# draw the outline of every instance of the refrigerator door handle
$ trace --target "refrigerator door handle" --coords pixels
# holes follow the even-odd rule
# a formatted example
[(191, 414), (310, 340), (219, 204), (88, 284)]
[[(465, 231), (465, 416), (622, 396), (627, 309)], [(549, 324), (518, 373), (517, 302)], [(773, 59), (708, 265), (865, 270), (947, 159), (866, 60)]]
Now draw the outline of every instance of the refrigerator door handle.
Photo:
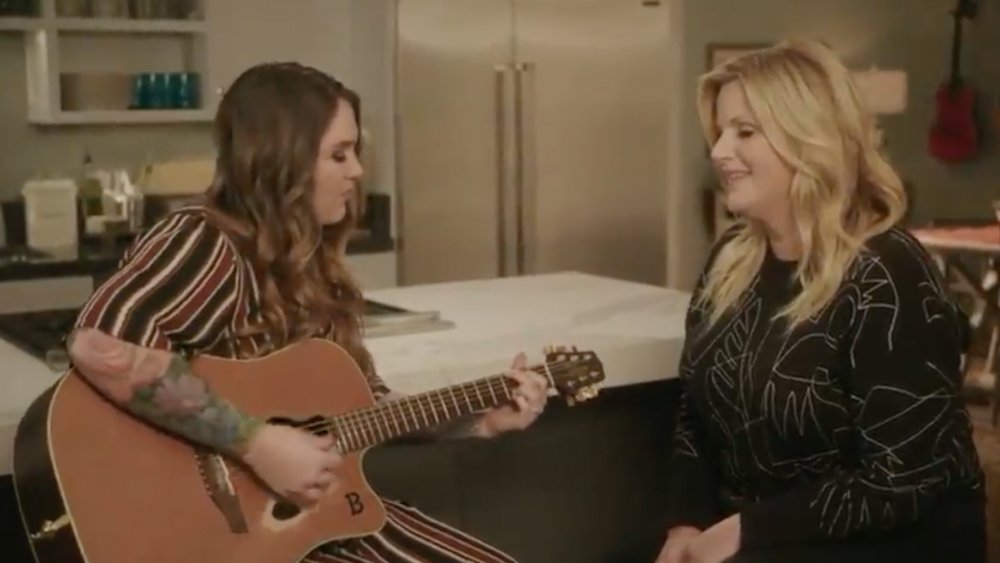
[(523, 78), (525, 74), (533, 70), (534, 66), (530, 61), (515, 64), (514, 73), (514, 128), (515, 148), (514, 153), (515, 161), (514, 182), (515, 186), (516, 246), (516, 266), (518, 275), (525, 275), (525, 255), (526, 251), (524, 210), (525, 204), (525, 170), (524, 159), (525, 155), (524, 144), (524, 97), (523, 90), (524, 82)]
[(496, 195), (497, 213), (497, 231), (496, 235), (497, 251), (497, 275), (504, 278), (507, 274), (506, 229), (506, 200), (505, 195), (507, 179), (506, 128), (505, 85), (505, 77), (509, 65), (497, 64), (494, 68), (495, 124)]

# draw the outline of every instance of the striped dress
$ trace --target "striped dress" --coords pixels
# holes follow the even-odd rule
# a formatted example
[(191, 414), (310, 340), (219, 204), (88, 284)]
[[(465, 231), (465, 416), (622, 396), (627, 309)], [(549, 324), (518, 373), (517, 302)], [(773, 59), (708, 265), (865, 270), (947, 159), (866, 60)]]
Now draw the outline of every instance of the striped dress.
[[(266, 344), (240, 331), (258, 318), (259, 288), (249, 263), (237, 251), (231, 240), (206, 220), (203, 212), (197, 208), (188, 208), (166, 217), (142, 235), (123, 256), (118, 271), (96, 290), (81, 310), (75, 326), (95, 328), (115, 337), (138, 345), (190, 355), (205, 353), (232, 358), (254, 357)], [(329, 544), (310, 554), (304, 561), (318, 563), (371, 561), (410, 562), (511, 562), (513, 558), (477, 539), (434, 519), (402, 502), (384, 499), (388, 521), (380, 531), (370, 536)], [(390, 392), (380, 378), (371, 373), (369, 383), (376, 398)]]

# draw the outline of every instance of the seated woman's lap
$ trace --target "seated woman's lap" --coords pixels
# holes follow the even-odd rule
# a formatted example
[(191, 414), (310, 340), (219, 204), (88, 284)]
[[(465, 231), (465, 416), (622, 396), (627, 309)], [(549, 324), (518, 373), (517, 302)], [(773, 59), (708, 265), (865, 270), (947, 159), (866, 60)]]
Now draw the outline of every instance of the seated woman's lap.
[(935, 530), (919, 527), (905, 534), (869, 541), (828, 542), (787, 546), (747, 551), (730, 558), (726, 563), (939, 563), (987, 563), (985, 541), (981, 528), (970, 526), (963, 528), (942, 527)]
[(914, 563), (922, 560), (913, 558), (913, 553), (906, 546), (891, 542), (880, 542), (878, 543), (826, 543), (822, 545), (804, 545), (786, 546), (747, 551), (728, 559), (725, 563), (892, 563)]

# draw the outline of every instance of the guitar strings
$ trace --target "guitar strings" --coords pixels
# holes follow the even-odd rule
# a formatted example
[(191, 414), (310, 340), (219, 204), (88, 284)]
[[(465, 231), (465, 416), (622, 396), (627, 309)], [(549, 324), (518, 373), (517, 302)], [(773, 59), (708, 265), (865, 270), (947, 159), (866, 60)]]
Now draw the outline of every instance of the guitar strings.
[[(371, 419), (372, 414), (385, 414), (376, 411), (385, 410), (391, 414), (394, 406), (399, 405), (400, 411), (406, 403), (416, 403), (419, 407), (423, 407), (422, 402), (425, 398), (431, 407), (442, 406), (447, 414), (447, 407), (448, 399), (445, 395), (450, 394), (452, 404), (458, 403), (454, 392), (461, 391), (465, 397), (465, 402), (470, 406), (467, 395), (474, 390), (481, 399), (482, 387), (491, 393), (498, 390), (503, 392), (505, 398), (510, 399), (509, 390), (507, 386), (508, 378), (502, 374), (483, 379), (452, 386), (446, 388), (423, 393), (388, 403), (376, 405), (350, 413), (334, 417), (329, 420), (321, 421), (320, 425), (332, 421), (340, 421), (350, 423), (363, 423)], [(578, 363), (577, 361), (558, 361), (552, 363), (558, 369)], [(532, 366), (527, 368), (537, 373), (543, 368), (539, 366)], [(411, 406), (411, 416), (416, 417)], [(499, 389), (493, 389), (494, 385), (499, 385)]]
[[(455, 392), (460, 391), (467, 396), (471, 391), (480, 394), (486, 392), (493, 393), (497, 391), (502, 391), (507, 399), (510, 398), (506, 384), (508, 380), (505, 375), (496, 375), (483, 379), (452, 386), (442, 389), (423, 393), (388, 403), (370, 406), (355, 412), (328, 418), (302, 427), (306, 429), (327, 429), (329, 422), (363, 423), (371, 419), (372, 415), (387, 414), (379, 411), (387, 411), (397, 421), (392, 409), (397, 406), (401, 412), (404, 406), (410, 406), (406, 403), (416, 403), (421, 406), (421, 402), (425, 399), (432, 405), (443, 406), (446, 412), (448, 400), (445, 394), (452, 395), (450, 403), (456, 404)], [(553, 362), (557, 369), (567, 364), (573, 364), (577, 362)], [(530, 370), (537, 372), (541, 368), (533, 365)], [(469, 403), (467, 397), (463, 402)], [(411, 415), (415, 416), (411, 407)], [(406, 415), (403, 413), (404, 420)]]
[[(448, 403), (452, 403), (459, 415), (463, 414), (460, 407), (456, 392), (460, 392), (462, 396), (461, 402), (467, 407), (474, 407), (469, 397), (473, 392), (480, 398), (479, 402), (483, 403), (483, 397), (487, 394), (491, 395), (496, 403), (496, 393), (500, 392), (507, 400), (511, 398), (508, 378), (504, 375), (496, 375), (491, 377), (416, 395), (395, 401), (372, 406), (339, 416), (325, 418), (320, 421), (303, 425), (303, 429), (314, 432), (320, 430), (330, 432), (337, 427), (339, 437), (344, 437), (348, 432), (359, 433), (377, 431), (382, 435), (379, 417), (389, 423), (393, 423), (397, 430), (406, 427), (402, 423), (408, 420), (417, 420), (417, 415), (415, 411), (419, 410), (428, 426), (430, 421), (424, 403), (431, 408), (433, 415), (443, 410), (446, 416), (450, 415)], [(559, 371), (581, 363), (575, 360), (561, 360), (539, 366), (530, 366), (529, 370), (546, 376), (546, 367)], [(410, 416), (403, 412), (407, 406)], [(471, 408), (468, 412), (473, 412), (477, 409)], [(387, 423), (385, 429), (390, 430)]]
[[(455, 412), (459, 415), (475, 412), (474, 399), (470, 400), (467, 395), (462, 400), (454, 396), (451, 402), (444, 396), (421, 395), (387, 404), (385, 408), (376, 408), (368, 411), (368, 417), (354, 417), (337, 420), (331, 419), (324, 426), (336, 435), (339, 442), (346, 444), (342, 451), (354, 451), (357, 447), (382, 440), (424, 427), (429, 427), (449, 418), (449, 416), (439, 416), (442, 410), (450, 415)], [(469, 387), (473, 388), (480, 397), (497, 396), (510, 399), (510, 388), (504, 381), (496, 380), (489, 383), (483, 382), (468, 386), (464, 391), (469, 394)], [(450, 409), (449, 402), (453, 405)]]

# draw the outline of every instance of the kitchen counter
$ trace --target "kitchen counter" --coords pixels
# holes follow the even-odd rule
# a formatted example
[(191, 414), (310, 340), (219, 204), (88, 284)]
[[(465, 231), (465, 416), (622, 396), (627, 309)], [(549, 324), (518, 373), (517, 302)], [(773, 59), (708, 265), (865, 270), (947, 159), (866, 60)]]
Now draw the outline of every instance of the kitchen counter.
[[(558, 344), (596, 351), (604, 364), (607, 377), (603, 387), (616, 387), (673, 378), (683, 338), (683, 321), (688, 294), (667, 289), (574, 273), (556, 274), (395, 288), (369, 292), (369, 298), (415, 311), (434, 310), (456, 325), (454, 329), (372, 339), (367, 342), (380, 373), (390, 386), (403, 393), (417, 393), (504, 371), (517, 351), (526, 351), (532, 364), (541, 360), (544, 346)], [(30, 402), (60, 376), (40, 361), (0, 339), (0, 361), (4, 366), (0, 399), (0, 474), (9, 473), (11, 445), (16, 424)]]
[(3, 367), (0, 373), (0, 434), (0, 475), (8, 475), (11, 471), (12, 449), (17, 425), (30, 403), (56, 380), (60, 374), (52, 371), (42, 362), (4, 340), (0, 339), (0, 363)]
[[(25, 208), (22, 200), (0, 202), (1, 224), (5, 227), (5, 238), (7, 247), (0, 246), (0, 282), (56, 277), (75, 276), (101, 277), (111, 272), (116, 266), (121, 256), (135, 236), (127, 233), (117, 235), (110, 244), (93, 237), (82, 237), (79, 251), (72, 256), (25, 257), (26, 233)], [(390, 201), (386, 194), (368, 194), (367, 215), (348, 243), (346, 251), (350, 255), (355, 255), (391, 252), (396, 248), (389, 226)], [(151, 219), (162, 216), (168, 206), (165, 198), (150, 195), (146, 201), (146, 216)]]
[[(574, 273), (559, 274), (395, 288), (369, 292), (369, 298), (411, 310), (436, 310), (455, 325), (454, 329), (368, 339), (376, 364), (389, 385), (402, 392), (415, 393), (504, 371), (517, 351), (526, 351), (532, 363), (540, 361), (544, 345), (563, 344), (596, 351), (604, 365), (607, 377), (598, 396), (576, 407), (554, 399), (529, 431), (508, 433), (493, 440), (440, 441), (429, 444), (395, 443), (372, 449), (364, 458), (365, 475), (377, 492), (387, 497), (406, 500), (435, 517), (498, 546), (523, 562), (573, 561), (583, 563), (612, 561), (660, 530), (667, 493), (664, 476), (669, 470), (670, 444), (679, 391), (675, 375), (682, 342), (687, 293)], [(0, 340), (0, 513), (0, 550), (14, 563), (31, 561), (9, 473), (14, 432), (25, 407), (59, 377), (34, 358)]]
[[(596, 351), (604, 365), (607, 378), (602, 387), (611, 388), (674, 378), (683, 338), (685, 309), (690, 296), (678, 291), (575, 273), (545, 275), (394, 288), (370, 292), (369, 298), (413, 310), (438, 310), (442, 318), (456, 324), (453, 329), (370, 339), (368, 343), (380, 374), (392, 388), (404, 393), (417, 393), (505, 371), (516, 352), (525, 351), (531, 364), (541, 361), (544, 346), (558, 344)], [(40, 361), (0, 339), (0, 362), (4, 366), (0, 383), (0, 476), (10, 472), (12, 443), (17, 424), (29, 403), (60, 377)]]
[[(114, 270), (127, 247), (131, 243), (131, 239), (122, 239), (106, 246), (88, 241), (72, 256), (25, 256), (25, 247), (12, 247), (0, 250), (0, 282), (42, 278), (70, 276), (92, 276), (99, 277)], [(372, 237), (366, 231), (360, 231), (348, 242), (347, 255), (387, 252), (394, 250), (393, 239)]]
[(608, 375), (603, 387), (626, 386), (674, 377), (684, 335), (684, 321), (689, 294), (675, 290), (577, 273), (551, 274), (393, 288), (369, 293), (373, 299), (410, 310), (439, 310), (442, 318), (455, 323), (456, 329), (369, 340), (368, 344), (379, 372), (391, 387), (409, 394), (463, 382), (504, 370), (518, 351), (526, 352), (529, 363), (540, 363), (546, 345), (564, 345), (597, 352)]

